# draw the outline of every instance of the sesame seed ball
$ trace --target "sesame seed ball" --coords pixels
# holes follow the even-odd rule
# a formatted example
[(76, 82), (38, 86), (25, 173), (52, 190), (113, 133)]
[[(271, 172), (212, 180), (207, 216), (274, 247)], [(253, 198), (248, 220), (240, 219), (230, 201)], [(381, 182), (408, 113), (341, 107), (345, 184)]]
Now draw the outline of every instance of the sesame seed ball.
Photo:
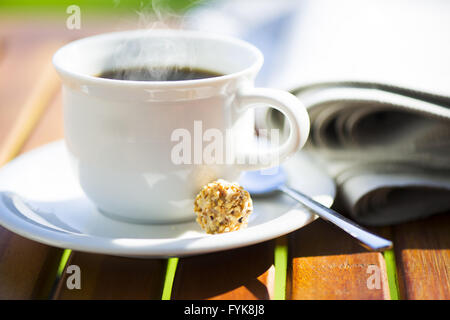
[(247, 226), (249, 216), (254, 208), (249, 193), (236, 183), (231, 183), (220, 179), (205, 185), (195, 199), (194, 210), (197, 216), (197, 221), (202, 228), (209, 234), (223, 233), (238, 230)]

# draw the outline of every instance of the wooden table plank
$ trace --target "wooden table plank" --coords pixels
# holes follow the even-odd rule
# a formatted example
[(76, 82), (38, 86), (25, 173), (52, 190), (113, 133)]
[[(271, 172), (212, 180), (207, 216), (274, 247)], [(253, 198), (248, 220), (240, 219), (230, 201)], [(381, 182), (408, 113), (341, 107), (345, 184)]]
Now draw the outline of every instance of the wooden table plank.
[(272, 299), (274, 295), (274, 284), (275, 270), (273, 265), (274, 261), (274, 241), (269, 241), (258, 245), (215, 253), (179, 259), (173, 287), (172, 299), (224, 299), (237, 300)]
[(396, 255), (400, 290), (401, 296), (404, 299), (425, 300), (450, 299), (450, 216), (448, 213), (435, 216), (422, 220), (396, 226), (394, 229), (395, 251)]
[[(109, 256), (105, 255), (76, 252), (71, 257), (60, 281), (54, 299), (156, 299), (160, 299), (162, 294), (165, 266), (165, 261), (157, 259), (138, 259)], [(67, 282), (72, 273), (67, 273), (67, 266), (75, 265), (79, 267), (81, 272), (81, 289), (68, 289)]]
[(62, 101), (62, 97), (61, 90), (59, 90), (54, 97), (51, 102), (49, 107), (45, 111), (42, 115), (38, 123), (34, 129), (33, 134), (29, 137), (25, 143), (22, 148), (22, 152), (26, 152), (43, 145), (57, 140), (63, 139), (64, 134), (63, 129), (63, 120)]
[(353, 238), (334, 226), (322, 220), (318, 219), (309, 225), (295, 232), (290, 235), (290, 265), (288, 269), (287, 299), (304, 300), (317, 299), (322, 300), (335, 299), (339, 300), (348, 299), (390, 299), (385, 263), (381, 253), (368, 252), (357, 243)]
[(1, 227), (0, 228), (0, 299), (47, 299), (50, 293), (56, 273), (62, 252), (62, 250), (44, 245), (21, 237)]
[[(18, 144), (15, 140), (20, 139), (25, 140), (32, 128), (23, 128), (29, 121), (38, 120), (39, 114), (34, 115), (33, 112), (38, 112), (44, 110), (48, 102), (56, 91), (58, 84), (55, 80), (56, 76), (50, 64), (50, 60), (53, 53), (57, 46), (55, 43), (45, 44), (36, 48), (31, 47), (20, 43), (10, 41), (6, 43), (5, 54), (0, 63), (0, 149), (4, 152), (6, 147), (9, 151), (12, 144)], [(8, 160), (2, 155), (0, 161)], [(28, 115), (35, 116), (35, 119), (29, 119)], [(22, 120), (22, 126), (17, 123)], [(16, 154), (20, 150), (13, 150)], [(48, 81), (54, 82), (48, 85)]]

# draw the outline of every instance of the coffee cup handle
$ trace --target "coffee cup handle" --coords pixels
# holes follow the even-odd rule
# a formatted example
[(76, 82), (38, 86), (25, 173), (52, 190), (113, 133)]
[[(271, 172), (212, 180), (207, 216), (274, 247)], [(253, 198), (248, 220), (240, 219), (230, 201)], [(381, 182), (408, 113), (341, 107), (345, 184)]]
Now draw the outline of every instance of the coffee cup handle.
[(276, 147), (263, 151), (259, 150), (254, 154), (241, 155), (241, 157), (251, 157), (260, 159), (252, 163), (246, 163), (243, 165), (245, 170), (254, 170), (271, 167), (278, 165), (305, 145), (308, 137), (310, 128), (309, 116), (306, 109), (299, 99), (292, 94), (288, 92), (276, 89), (262, 88), (241, 88), (237, 94), (237, 101), (236, 105), (238, 113), (243, 113), (249, 109), (255, 108), (268, 105), (273, 108), (281, 112), (287, 119), (290, 126), (290, 134), (286, 141), (282, 144)]

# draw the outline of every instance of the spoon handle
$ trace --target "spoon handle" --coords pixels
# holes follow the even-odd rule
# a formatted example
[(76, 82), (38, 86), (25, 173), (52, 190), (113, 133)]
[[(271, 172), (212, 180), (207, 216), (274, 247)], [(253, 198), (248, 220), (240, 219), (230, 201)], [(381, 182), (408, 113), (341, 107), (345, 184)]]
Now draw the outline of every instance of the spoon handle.
[(376, 235), (365, 229), (331, 209), (326, 207), (304, 194), (285, 185), (279, 187), (279, 190), (283, 192), (312, 210), (320, 217), (332, 223), (351, 235), (359, 241), (367, 249), (375, 251), (383, 251), (392, 248), (392, 242), (388, 240)]

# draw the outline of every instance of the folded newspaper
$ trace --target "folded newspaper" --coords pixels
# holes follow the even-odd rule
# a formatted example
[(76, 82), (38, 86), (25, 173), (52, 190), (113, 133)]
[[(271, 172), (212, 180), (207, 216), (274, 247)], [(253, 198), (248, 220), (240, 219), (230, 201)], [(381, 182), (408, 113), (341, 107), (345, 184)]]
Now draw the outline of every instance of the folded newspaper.
[[(402, 222), (444, 211), (450, 210), (450, 99), (434, 95), (373, 83), (342, 82), (317, 84), (300, 88), (293, 91), (307, 107), (311, 118), (311, 130), (309, 142), (306, 149), (317, 158), (334, 178), (338, 186), (341, 199), (353, 218), (366, 225), (384, 225)], [(288, 134), (289, 127), (284, 121), (284, 116), (270, 108), (267, 115), (270, 126), (283, 129), (284, 134)]]
[[(304, 0), (300, 1), (274, 0), (215, 0), (193, 12), (190, 25), (194, 28), (223, 33), (242, 38), (258, 46), (264, 52), (265, 62), (256, 85), (292, 90), (308, 108), (311, 120), (311, 130), (309, 142), (305, 149), (312, 153), (336, 181), (339, 197), (355, 220), (368, 225), (386, 225), (398, 223), (450, 210), (450, 44), (448, 40), (450, 27), (450, 1), (432, 0), (373, 0)], [(281, 114), (270, 110), (257, 116), (258, 126), (267, 126), (266, 118), (272, 126), (282, 128), (286, 134), (288, 129)]]

